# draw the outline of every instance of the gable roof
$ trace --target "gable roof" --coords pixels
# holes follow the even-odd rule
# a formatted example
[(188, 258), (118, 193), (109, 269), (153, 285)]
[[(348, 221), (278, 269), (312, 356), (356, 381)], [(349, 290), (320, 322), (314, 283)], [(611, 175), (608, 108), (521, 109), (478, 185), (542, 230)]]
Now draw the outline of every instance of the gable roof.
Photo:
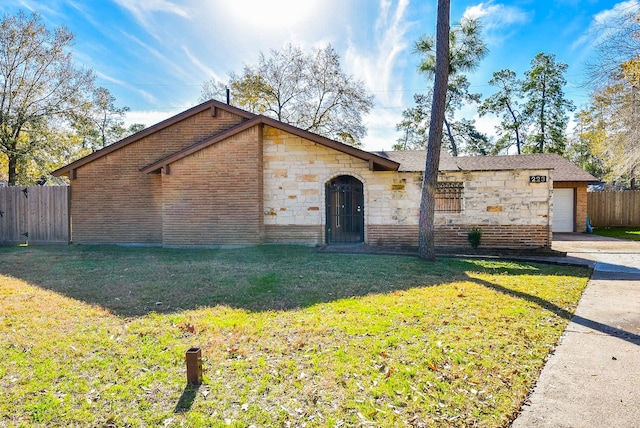
[[(489, 171), (512, 170), (541, 169), (549, 169), (554, 171), (553, 180), (557, 182), (564, 181), (598, 181), (595, 177), (584, 171), (568, 160), (557, 154), (548, 153), (542, 154), (489, 156), (467, 156), (453, 157), (443, 151), (441, 155), (439, 170), (443, 172), (450, 171)], [(399, 171), (423, 172), (425, 168), (426, 156), (426, 150), (419, 151), (401, 151), (375, 152), (381, 155), (400, 163)]]
[(380, 156), (372, 152), (368, 152), (327, 138), (262, 115), (258, 115), (247, 121), (243, 122), (217, 134), (178, 151), (139, 170), (144, 173), (152, 173), (157, 172), (164, 167), (183, 158), (230, 137), (258, 125), (267, 125), (321, 145), (327, 147), (331, 148), (366, 161), (369, 163), (369, 169), (374, 170), (394, 171), (398, 170), (399, 163), (386, 157)]
[(211, 108), (212, 115), (216, 117), (216, 109), (224, 110), (242, 117), (246, 120), (237, 125), (176, 152), (141, 169), (142, 172), (155, 172), (164, 166), (254, 126), (261, 125), (268, 125), (300, 137), (369, 162), (369, 169), (374, 170), (396, 171), (400, 163), (374, 153), (361, 150), (279, 121), (260, 115), (256, 115), (244, 110), (212, 99), (158, 123), (67, 165), (52, 172), (53, 176), (71, 175), (74, 170), (93, 161), (173, 125), (192, 116)]
[(69, 175), (71, 171), (102, 157), (119, 149), (157, 132), (174, 125), (179, 122), (209, 109), (211, 109), (212, 117), (217, 115), (216, 109), (221, 109), (237, 115), (245, 119), (250, 119), (256, 116), (255, 114), (212, 99), (182, 112), (174, 116), (142, 130), (113, 144), (108, 146), (67, 165), (52, 172), (52, 175), (56, 176)]

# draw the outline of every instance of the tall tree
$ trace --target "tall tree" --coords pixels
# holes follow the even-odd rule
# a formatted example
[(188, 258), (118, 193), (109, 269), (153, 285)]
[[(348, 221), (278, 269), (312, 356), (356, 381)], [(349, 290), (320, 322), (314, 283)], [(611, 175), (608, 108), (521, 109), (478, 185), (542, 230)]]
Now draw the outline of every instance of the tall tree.
[(572, 137), (570, 138), (567, 152), (568, 158), (582, 169), (602, 180), (610, 173), (610, 169), (607, 165), (607, 158), (600, 153), (601, 148), (605, 146), (607, 137), (605, 125), (601, 118), (601, 111), (594, 107), (580, 110), (576, 114), (576, 127)]
[(529, 119), (532, 130), (528, 137), (527, 150), (532, 153), (543, 153), (548, 152), (564, 154), (567, 140), (566, 131), (569, 119), (568, 112), (573, 111), (575, 108), (572, 102), (566, 98), (563, 89), (566, 84), (564, 74), (568, 67), (566, 63), (556, 62), (554, 54), (546, 54), (541, 52), (537, 54), (531, 62), (531, 68), (526, 72), (522, 88), (523, 93), (527, 96), (528, 100), (524, 107), (523, 115)]
[(606, 171), (604, 178), (608, 181), (621, 183), (627, 185), (633, 189), (637, 188), (637, 178), (640, 173), (640, 113), (640, 94), (637, 88), (630, 86), (625, 80), (596, 91), (592, 95), (590, 114), (592, 123), (589, 129), (596, 138), (591, 139), (592, 143), (589, 147), (593, 156), (603, 160)]
[[(474, 70), (482, 59), (488, 54), (488, 49), (481, 37), (481, 24), (479, 19), (471, 19), (463, 18), (459, 23), (453, 26), (450, 31), (449, 38), (450, 47), (449, 54), (449, 75), (455, 75)], [(436, 71), (437, 61), (437, 53), (433, 46), (437, 46), (437, 40), (431, 36), (425, 35), (416, 43), (415, 49), (423, 58), (419, 71), (425, 74), (429, 78), (434, 77)]]
[(508, 69), (504, 69), (493, 73), (493, 77), (488, 83), (498, 88), (497, 92), (485, 99), (481, 106), (477, 109), (480, 116), (484, 116), (488, 113), (492, 113), (501, 117), (501, 123), (495, 128), (499, 137), (494, 148), (495, 153), (506, 150), (514, 144), (517, 149), (517, 153), (521, 154), (524, 121), (519, 100), (522, 99), (522, 82), (517, 79), (514, 71)]
[(69, 51), (75, 36), (64, 27), (58, 27), (52, 32), (47, 29), (39, 15), (35, 13), (28, 17), (21, 11), (16, 15), (5, 15), (0, 22), (0, 85), (2, 89), (0, 96), (0, 151), (7, 157), (7, 177), (10, 185), (16, 184), (16, 172), (18, 164), (27, 160), (36, 152), (44, 148), (48, 143), (42, 136), (49, 129), (69, 119), (70, 114), (84, 103), (85, 96), (91, 90), (94, 78), (92, 72), (75, 68)]
[(623, 79), (627, 81), (632, 86), (636, 88), (640, 88), (640, 10), (635, 18), (635, 25), (632, 26), (633, 30), (630, 38), (631, 43), (636, 45), (635, 55), (631, 52), (630, 58), (622, 62), (621, 68)]
[(430, 124), (424, 176), (421, 194), (419, 217), (418, 253), (420, 258), (429, 261), (436, 261), (434, 227), (435, 201), (437, 186), (445, 109), (448, 82), (451, 66), (449, 38), (450, 30), (450, 0), (438, 0), (436, 32), (436, 49), (434, 73), (434, 85)]
[[(465, 75), (453, 75), (449, 78), (445, 108), (443, 143), (449, 146), (449, 150), (453, 156), (457, 156), (461, 151), (475, 153), (478, 144), (489, 139), (478, 131), (473, 120), (462, 119), (458, 120), (455, 116), (456, 112), (465, 104), (480, 102), (481, 94), (469, 92), (470, 83)], [(401, 136), (393, 147), (397, 150), (404, 150), (408, 149), (415, 150), (426, 148), (429, 125), (430, 112), (433, 92), (429, 90), (429, 94), (414, 94), (414, 100), (416, 105), (403, 111), (403, 120), (396, 125), (396, 129), (401, 132)]]
[[(362, 117), (373, 107), (373, 96), (367, 93), (363, 82), (358, 80), (342, 71), (338, 55), (331, 45), (315, 50), (310, 54), (305, 54), (300, 48), (289, 45), (281, 51), (271, 50), (269, 58), (261, 52), (258, 64), (254, 66), (246, 66), (241, 75), (231, 73), (229, 82), (226, 86), (230, 89), (231, 103), (254, 113), (266, 115), (317, 134), (355, 146), (359, 146), (366, 132)], [(201, 100), (206, 100), (212, 98), (227, 99), (223, 92), (225, 85), (210, 80), (203, 85)]]
[(83, 146), (95, 151), (105, 147), (145, 127), (140, 124), (135, 124), (128, 128), (125, 125), (124, 120), (125, 114), (129, 111), (129, 107), (119, 107), (115, 105), (116, 99), (107, 88), (99, 87), (93, 91), (91, 100), (87, 100), (85, 104), (72, 115), (72, 122), (74, 127), (83, 140)]
[(602, 89), (606, 86), (617, 83), (620, 79), (626, 76), (628, 82), (635, 81), (637, 84), (640, 77), (640, 53), (640, 4), (627, 1), (627, 6), (620, 10), (618, 14), (611, 14), (608, 19), (600, 21), (594, 30), (599, 41), (594, 48), (594, 55), (587, 64), (587, 84), (597, 90)]
[[(470, 127), (468, 122), (464, 124), (455, 120), (455, 113), (465, 104), (479, 102), (481, 94), (469, 92), (469, 81), (463, 73), (475, 69), (481, 60), (488, 52), (486, 45), (480, 38), (481, 27), (478, 20), (464, 19), (451, 29), (449, 37), (450, 43), (449, 69), (450, 77), (448, 81), (447, 99), (445, 105), (446, 110), (444, 122), (448, 144), (452, 154), (457, 157), (459, 150), (459, 141), (473, 140), (479, 133), (474, 126)], [(429, 125), (425, 119), (430, 118), (431, 93), (424, 95), (417, 94), (413, 97), (416, 101), (416, 106), (403, 112), (404, 120), (397, 125), (397, 129), (403, 134), (400, 143), (409, 142), (409, 146), (417, 148), (425, 145), (426, 136)], [(435, 39), (431, 36), (424, 36), (415, 44), (415, 52), (421, 55), (422, 59), (419, 70), (429, 80), (434, 78), (436, 64)], [(465, 130), (472, 132), (466, 135)], [(412, 122), (412, 120), (420, 120), (420, 122)]]

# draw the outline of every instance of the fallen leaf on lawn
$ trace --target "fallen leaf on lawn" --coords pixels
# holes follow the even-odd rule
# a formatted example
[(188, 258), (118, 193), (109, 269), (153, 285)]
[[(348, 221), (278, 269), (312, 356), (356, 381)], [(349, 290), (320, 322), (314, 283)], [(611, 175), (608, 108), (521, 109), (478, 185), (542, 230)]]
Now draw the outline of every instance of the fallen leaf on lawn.
[(433, 371), (438, 371), (438, 369), (436, 365), (432, 363), (429, 363), (427, 367)]
[(382, 352), (381, 350), (380, 355), (387, 358), (391, 356), (387, 353), (388, 352), (383, 351)]
[(181, 330), (182, 330), (189, 333), (195, 334), (195, 326), (189, 323), (183, 323), (178, 326)]
[(385, 378), (389, 378), (395, 371), (395, 369), (393, 368), (389, 368), (385, 375)]

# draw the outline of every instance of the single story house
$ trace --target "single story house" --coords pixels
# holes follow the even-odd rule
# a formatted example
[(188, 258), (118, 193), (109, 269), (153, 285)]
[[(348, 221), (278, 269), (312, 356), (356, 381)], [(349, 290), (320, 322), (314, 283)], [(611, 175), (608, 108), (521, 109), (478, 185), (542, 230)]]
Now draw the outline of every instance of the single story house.
[[(72, 242), (77, 243), (121, 243), (175, 246), (228, 246), (270, 243), (300, 243), (313, 245), (360, 242), (376, 245), (417, 245), (419, 201), (425, 161), (425, 151), (367, 152), (211, 99), (57, 170), (52, 174), (69, 177), (71, 189)], [(440, 169), (436, 219), (436, 244), (467, 245), (466, 237), (469, 227), (480, 227), (483, 231), (482, 245), (508, 247), (541, 247), (550, 245), (553, 231), (583, 231), (585, 226), (587, 183), (595, 179), (560, 156), (549, 154), (515, 156), (455, 157), (443, 155)]]

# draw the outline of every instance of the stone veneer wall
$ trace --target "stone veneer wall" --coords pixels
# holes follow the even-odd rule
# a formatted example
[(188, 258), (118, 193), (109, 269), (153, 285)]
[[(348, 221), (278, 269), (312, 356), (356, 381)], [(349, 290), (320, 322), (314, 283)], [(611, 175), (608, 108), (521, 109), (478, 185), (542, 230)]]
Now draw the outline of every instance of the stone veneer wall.
[[(324, 187), (326, 182), (339, 175), (351, 175), (363, 182), (365, 202), (365, 243), (386, 245), (417, 245), (417, 229), (422, 173), (370, 171), (367, 162), (265, 125), (264, 132), (264, 218), (266, 242), (283, 242), (324, 243), (325, 205)], [(466, 231), (474, 225), (483, 228), (483, 245), (498, 246), (549, 246), (549, 204), (551, 181), (544, 183), (529, 183), (529, 175), (545, 175), (551, 178), (551, 170), (528, 170), (520, 171), (454, 172), (441, 174), (439, 181), (464, 181), (463, 213), (436, 214), (436, 239), (438, 244), (467, 245)]]

